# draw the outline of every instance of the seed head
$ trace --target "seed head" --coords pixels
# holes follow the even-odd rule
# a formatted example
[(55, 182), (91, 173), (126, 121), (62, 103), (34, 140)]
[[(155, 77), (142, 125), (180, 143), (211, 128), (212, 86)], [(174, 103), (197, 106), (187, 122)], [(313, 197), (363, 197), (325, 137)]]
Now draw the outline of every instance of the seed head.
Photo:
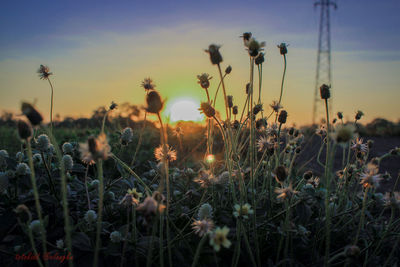
[(254, 38), (250, 38), (250, 39), (247, 44), (248, 51), (250, 56), (254, 57), (258, 56), (259, 53), (263, 50), (264, 50), (263, 47), (265, 47), (265, 42), (259, 42)]
[(146, 111), (150, 113), (157, 114), (163, 109), (164, 102), (161, 99), (161, 97), (158, 92), (153, 90), (148, 93), (146, 99), (147, 104)]
[(112, 101), (109, 107), (109, 110), (113, 110), (117, 108), (118, 105), (113, 101)]
[(128, 127), (124, 128), (121, 134), (120, 140), (122, 145), (128, 145), (131, 141), (132, 143), (133, 136), (133, 132), (132, 128)]
[(38, 149), (42, 152), (47, 152), (49, 150), (50, 146), (50, 141), (47, 135), (46, 134), (42, 134), (37, 138), (36, 145), (37, 149)]
[(282, 110), (279, 114), (278, 118), (278, 122), (282, 124), (286, 123), (287, 118), (288, 114), (287, 116), (287, 112), (286, 110)]
[(72, 157), (70, 155), (66, 154), (62, 157), (62, 162), (63, 160), (65, 170), (68, 171), (72, 169), (74, 164), (73, 161)]
[(245, 32), (245, 34), (244, 32), (242, 36), (239, 37), (243, 38), (244, 45), (247, 47), (248, 45), (248, 43), (251, 37), (252, 37), (252, 33), (250, 32)]
[(206, 102), (202, 102), (199, 110), (209, 118), (211, 118), (215, 116), (215, 110), (210, 103)]
[(234, 105), (236, 106), (233, 106), (232, 113), (235, 115), (239, 114), (238, 113), (238, 106)]
[(285, 43), (281, 43), (281, 44), (276, 46), (279, 48), (281, 56), (282, 55), (283, 55), (287, 54), (288, 50), (287, 52), (287, 46), (289, 46)]
[(146, 91), (153, 90), (154, 90), (156, 86), (153, 82), (151, 78), (146, 78), (142, 81), (141, 85)]
[(343, 113), (342, 112), (338, 112), (337, 115), (338, 119), (342, 120), (343, 118)]
[(343, 125), (339, 124), (340, 125), (337, 125), (334, 132), (330, 134), (334, 141), (335, 141), (338, 143), (345, 144), (354, 138), (356, 134), (355, 131), (355, 127), (351, 124), (347, 125)]
[(325, 84), (323, 84), (320, 88), (320, 93), (321, 99), (322, 99), (326, 100), (330, 98), (330, 86), (329, 86)]
[(85, 221), (89, 224), (94, 223), (96, 221), (97, 217), (97, 213), (93, 210), (89, 210), (85, 213), (84, 217)]
[(257, 57), (255, 59), (255, 64), (258, 65), (262, 64), (265, 60), (264, 55), (264, 53), (260, 52), (262, 53), (259, 53)]
[(21, 110), (23, 114), (27, 117), (32, 125), (35, 126), (39, 125), (42, 122), (43, 118), (41, 114), (30, 104), (25, 102), (23, 102), (21, 106)]
[(37, 72), (39, 75), (40, 79), (48, 79), (49, 76), (53, 74), (54, 73), (51, 73), (48, 66), (44, 65), (40, 65), (39, 70), (38, 68)]
[(232, 67), (230, 65), (225, 69), (225, 73), (227, 74), (230, 74), (232, 70)]
[(253, 114), (256, 115), (261, 111), (263, 111), (263, 106), (262, 104), (258, 104), (254, 106), (253, 109)]
[(175, 161), (177, 158), (177, 154), (175, 150), (173, 149), (167, 144), (166, 147), (166, 151), (164, 151), (164, 149), (163, 145), (161, 145), (155, 149), (154, 153), (156, 160), (160, 162), (164, 160), (165, 160), (169, 162)]
[(362, 111), (358, 110), (355, 116), (355, 120), (360, 120), (361, 118), (364, 114)]
[(206, 218), (212, 219), (213, 217), (213, 210), (211, 205), (207, 203), (205, 203), (201, 205), (198, 211), (198, 219), (201, 220), (208, 219)]
[(119, 231), (114, 231), (110, 233), (110, 238), (111, 242), (116, 243), (120, 243), (122, 239), (122, 235), (121, 234)]
[(283, 108), (278, 101), (273, 101), (272, 105), (271, 103), (270, 106), (273, 110), (274, 112), (278, 113), (280, 109), (281, 109)]
[(281, 165), (277, 167), (276, 167), (274, 171), (274, 175), (277, 182), (279, 183), (283, 183), (286, 179), (288, 177), (288, 173), (287, 168)]
[(228, 95), (227, 98), (228, 107), (231, 108), (233, 107), (233, 96), (232, 95)]
[(20, 120), (17, 122), (17, 126), (19, 137), (23, 140), (27, 140), (31, 138), (32, 134), (32, 129), (31, 125), (24, 121)]
[(210, 219), (203, 219), (201, 220), (195, 220), (192, 224), (192, 228), (196, 234), (197, 234), (201, 237), (211, 232), (214, 228), (214, 222)]
[(199, 80), (198, 82), (201, 86), (203, 89), (208, 89), (210, 85), (209, 79), (210, 80), (213, 78), (206, 73), (202, 73), (201, 75), (197, 75), (198, 80)]
[(210, 44), (208, 50), (205, 50), (205, 52), (209, 53), (211, 62), (214, 65), (220, 64), (223, 60), (221, 55), (219, 51), (220, 46), (214, 44)]
[(62, 150), (64, 154), (72, 154), (73, 152), (73, 145), (71, 143), (67, 142), (65, 142), (62, 146)]

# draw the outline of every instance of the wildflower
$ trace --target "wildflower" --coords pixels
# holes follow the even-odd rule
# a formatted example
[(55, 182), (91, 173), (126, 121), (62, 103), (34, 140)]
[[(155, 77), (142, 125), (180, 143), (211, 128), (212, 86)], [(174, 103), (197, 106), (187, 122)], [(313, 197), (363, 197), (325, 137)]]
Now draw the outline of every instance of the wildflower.
[(147, 217), (151, 215), (155, 215), (158, 213), (156, 212), (162, 213), (166, 207), (166, 206), (162, 203), (165, 197), (163, 196), (158, 192), (154, 192), (152, 196), (147, 196), (143, 202), (138, 205), (137, 210), (143, 212), (145, 215)]
[(228, 95), (227, 98), (228, 107), (231, 108), (233, 107), (233, 96), (232, 95)]
[(248, 50), (250, 56), (254, 57), (258, 56), (259, 52), (261, 52), (265, 46), (265, 42), (259, 42), (254, 38), (250, 38), (246, 46), (247, 46)]
[(282, 110), (279, 114), (278, 118), (278, 122), (282, 124), (286, 123), (287, 117), (287, 112), (286, 110)]
[(355, 141), (354, 139), (352, 142), (351, 150), (352, 149), (359, 152), (367, 152), (368, 148), (367, 144), (365, 144), (363, 143), (363, 139), (357, 137)]
[(32, 134), (32, 129), (31, 125), (22, 120), (18, 120), (17, 125), (18, 133), (19, 137), (23, 140), (27, 140), (31, 138)]
[(341, 112), (337, 112), (337, 115), (338, 119), (342, 120), (343, 118), (343, 113)]
[(36, 143), (37, 148), (42, 152), (45, 152), (49, 150), (50, 146), (50, 141), (47, 135), (46, 134), (42, 134), (38, 136)]
[(210, 103), (206, 102), (202, 102), (200, 106), (200, 109), (199, 110), (209, 118), (211, 118), (215, 116), (215, 110)]
[(161, 97), (158, 92), (153, 90), (148, 93), (146, 97), (147, 106), (145, 109), (146, 111), (150, 113), (157, 114), (163, 109), (164, 103), (161, 99)]
[(279, 45), (276, 46), (280, 49), (280, 54), (283, 55), (287, 54), (288, 50), (287, 52), (287, 47), (288, 45), (286, 43), (282, 43)]
[(106, 135), (102, 132), (97, 138), (93, 136), (89, 137), (88, 140), (87, 144), (81, 144), (80, 146), (80, 150), (82, 154), (82, 161), (87, 164), (92, 164), (99, 159), (106, 160), (111, 154), (111, 149), (108, 143)]
[(379, 173), (378, 175), (378, 168), (376, 165), (369, 163), (371, 164), (368, 164), (366, 169), (360, 174), (360, 184), (365, 188), (370, 188), (375, 187), (375, 188), (379, 187), (379, 184), (382, 179), (380, 175)]
[(263, 106), (262, 104), (258, 104), (254, 106), (253, 109), (253, 114), (256, 115), (261, 111), (263, 111)]
[(284, 108), (282, 107), (278, 101), (273, 101), (272, 105), (271, 103), (270, 106), (272, 108), (274, 112), (278, 113), (280, 109)]
[(24, 154), (23, 153), (19, 151), (19, 152), (16, 153), (16, 159), (18, 162), (22, 162), (24, 157)]
[(203, 220), (207, 218), (210, 218), (210, 220), (213, 216), (213, 210), (211, 205), (207, 203), (205, 203), (201, 205), (198, 211), (198, 218), (199, 220)]
[(195, 233), (199, 235), (201, 237), (211, 232), (214, 228), (214, 222), (210, 219), (206, 219), (208, 218), (200, 220), (196, 220), (192, 223), (192, 227)]
[(211, 62), (214, 65), (220, 64), (223, 60), (221, 55), (219, 51), (220, 46), (214, 44), (210, 44), (208, 50), (205, 50), (205, 52), (209, 53)]
[(42, 230), (42, 226), (39, 220), (34, 220), (30, 223), (29, 227), (34, 234), (40, 234), (40, 233)]
[(30, 104), (25, 102), (23, 102), (21, 106), (21, 110), (22, 112), (28, 119), (33, 126), (37, 126), (38, 125), (42, 122), (43, 118), (41, 114)]
[(330, 98), (330, 86), (329, 86), (325, 84), (323, 84), (320, 88), (320, 93), (321, 99), (322, 99), (326, 100)]
[(89, 224), (90, 224), (96, 221), (97, 217), (97, 215), (95, 211), (93, 210), (89, 210), (85, 213), (84, 217), (85, 221)]
[(290, 200), (294, 195), (298, 193), (298, 191), (294, 190), (293, 189), (292, 183), (290, 183), (288, 187), (277, 188), (276, 187), (274, 191), (278, 194), (277, 199), (280, 200), (285, 200), (287, 197)]
[(154, 153), (156, 160), (160, 162), (164, 160), (171, 162), (175, 161), (177, 158), (177, 154), (175, 150), (173, 149), (167, 144), (166, 147), (166, 151), (164, 151), (164, 149), (163, 145), (161, 145), (155, 149)]
[(227, 74), (230, 74), (232, 70), (232, 67), (230, 65), (225, 69), (225, 73)]
[(361, 111), (359, 109), (356, 113), (355, 118), (356, 121), (361, 119), (361, 117), (365, 114)]
[(45, 65), (40, 65), (39, 70), (38, 68), (37, 72), (39, 75), (40, 79), (48, 79), (49, 76), (53, 74), (52, 72), (51, 74), (49, 67)]
[(248, 219), (248, 215), (250, 215), (254, 213), (255, 212), (251, 209), (251, 205), (247, 203), (241, 206), (237, 204), (234, 205), (234, 210), (233, 214), (237, 219), (240, 216), (244, 218), (244, 219)]
[(67, 142), (65, 142), (62, 146), (62, 150), (64, 154), (72, 154), (73, 152), (73, 145), (71, 143)]
[(113, 101), (112, 101), (109, 107), (109, 110), (113, 110), (117, 108), (118, 105)]
[(122, 238), (121, 233), (118, 231), (114, 231), (110, 233), (110, 238), (111, 242), (116, 243), (117, 243), (121, 242)]
[(59, 249), (63, 249), (64, 247), (64, 241), (61, 239), (60, 239), (56, 241), (56, 247)]
[(282, 165), (277, 166), (274, 171), (274, 176), (277, 182), (281, 184), (285, 181), (288, 176), (288, 171), (286, 167)]
[(260, 152), (261, 152), (265, 150), (265, 149), (269, 147), (270, 143), (267, 137), (263, 136), (261, 136), (257, 141), (256, 145), (257, 145), (259, 153)]
[(69, 155), (67, 154), (63, 156), (62, 159), (64, 166), (65, 170), (68, 171), (72, 169), (74, 164), (73, 161), (72, 157)]
[(140, 199), (143, 195), (143, 194), (139, 192), (138, 193), (136, 188), (131, 188), (133, 189), (128, 189), (126, 194), (122, 200), (121, 200), (119, 204), (124, 204), (122, 203), (129, 205), (135, 205), (135, 206), (139, 204)]
[(19, 175), (24, 176), (22, 175), (27, 175), (31, 173), (31, 171), (29, 167), (26, 163), (19, 163), (18, 165), (17, 163), (16, 170), (16, 174)]
[(262, 64), (265, 60), (264, 55), (264, 53), (260, 52), (262, 53), (259, 53), (255, 59), (255, 64), (258, 65)]
[(131, 142), (132, 142), (133, 137), (133, 133), (132, 128), (128, 127), (124, 128), (121, 134), (120, 140), (122, 145), (127, 145)]
[(227, 236), (230, 230), (228, 227), (224, 226), (223, 228), (217, 227), (211, 235), (210, 240), (210, 245), (213, 246), (214, 250), (218, 252), (220, 250), (221, 246), (228, 248), (231, 246), (231, 242), (228, 240)]
[(146, 91), (153, 90), (154, 90), (156, 86), (153, 82), (151, 78), (146, 78), (142, 81), (141, 85)]
[(203, 89), (208, 89), (210, 85), (209, 79), (210, 80), (213, 78), (206, 73), (202, 73), (201, 75), (197, 75), (198, 80), (199, 79), (198, 83), (200, 84)]
[(335, 131), (332, 133), (331, 134), (332, 139), (336, 142), (338, 143), (345, 144), (347, 143), (354, 138), (356, 134), (354, 125), (351, 124), (347, 125), (342, 125), (340, 124), (335, 127)]

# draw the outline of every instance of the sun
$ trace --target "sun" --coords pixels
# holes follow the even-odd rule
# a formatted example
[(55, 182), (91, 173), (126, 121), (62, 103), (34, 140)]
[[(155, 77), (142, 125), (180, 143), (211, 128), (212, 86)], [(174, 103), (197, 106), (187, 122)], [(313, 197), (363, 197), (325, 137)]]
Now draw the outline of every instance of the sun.
[(184, 121), (202, 121), (205, 117), (198, 111), (200, 102), (188, 97), (178, 98), (168, 102), (166, 107), (166, 111), (165, 115), (170, 118), (171, 122)]

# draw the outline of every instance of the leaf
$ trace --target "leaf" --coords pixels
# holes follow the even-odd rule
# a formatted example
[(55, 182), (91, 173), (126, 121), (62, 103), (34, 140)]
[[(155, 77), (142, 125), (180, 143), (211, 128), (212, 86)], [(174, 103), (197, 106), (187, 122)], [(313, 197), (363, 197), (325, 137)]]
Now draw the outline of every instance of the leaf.
[(72, 246), (80, 250), (87, 251), (91, 251), (93, 250), (89, 237), (84, 233), (80, 232), (75, 234), (72, 236)]

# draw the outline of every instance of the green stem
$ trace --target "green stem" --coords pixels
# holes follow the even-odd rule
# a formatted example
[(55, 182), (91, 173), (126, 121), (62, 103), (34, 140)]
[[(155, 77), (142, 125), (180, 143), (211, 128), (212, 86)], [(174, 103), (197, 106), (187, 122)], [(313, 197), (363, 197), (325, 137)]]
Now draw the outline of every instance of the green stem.
[(99, 196), (98, 213), (98, 217), (96, 235), (95, 251), (94, 258), (94, 262), (93, 267), (97, 267), (98, 265), (99, 250), (101, 246), (101, 234), (103, 203), (104, 193), (103, 168), (103, 164), (102, 159), (99, 159), (96, 165), (97, 165), (98, 169), (99, 189)]
[(193, 262), (191, 266), (193, 267), (197, 266), (198, 261), (201, 253), (201, 250), (204, 244), (207, 239), (207, 234), (204, 234), (204, 235), (200, 241), (197, 247), (193, 261)]
[(51, 101), (50, 116), (50, 131), (52, 134), (53, 126), (53, 119), (52, 121), (53, 115), (53, 94), (54, 92), (52, 84), (49, 78), (47, 78), (48, 81), (50, 85), (51, 89)]

